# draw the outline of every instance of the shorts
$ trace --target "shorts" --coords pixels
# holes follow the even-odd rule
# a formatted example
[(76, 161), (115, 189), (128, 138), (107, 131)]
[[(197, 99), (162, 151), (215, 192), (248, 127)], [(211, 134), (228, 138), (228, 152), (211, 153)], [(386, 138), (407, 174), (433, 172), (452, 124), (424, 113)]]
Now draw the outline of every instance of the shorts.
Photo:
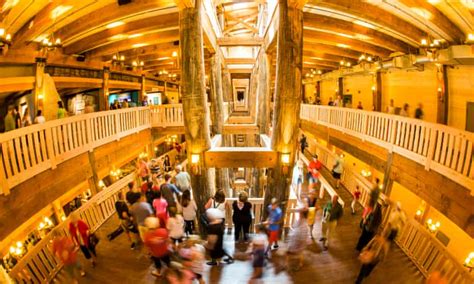
[(253, 267), (255, 268), (262, 267), (264, 266), (265, 254), (265, 250), (263, 249), (257, 249), (253, 254)]
[(276, 231), (269, 231), (269, 242), (270, 244), (278, 241), (279, 237), (279, 230), (274, 230)]
[(341, 173), (338, 173), (334, 171), (332, 171), (332, 176), (336, 179), (340, 179), (341, 177)]

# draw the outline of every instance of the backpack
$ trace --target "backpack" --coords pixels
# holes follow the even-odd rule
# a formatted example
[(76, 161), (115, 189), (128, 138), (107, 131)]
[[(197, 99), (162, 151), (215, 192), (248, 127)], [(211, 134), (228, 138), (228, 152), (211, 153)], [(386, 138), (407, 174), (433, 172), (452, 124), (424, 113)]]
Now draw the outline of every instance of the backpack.
[(322, 222), (325, 223), (329, 222), (331, 217), (332, 204), (330, 203), (328, 203), (325, 207), (323, 211)]

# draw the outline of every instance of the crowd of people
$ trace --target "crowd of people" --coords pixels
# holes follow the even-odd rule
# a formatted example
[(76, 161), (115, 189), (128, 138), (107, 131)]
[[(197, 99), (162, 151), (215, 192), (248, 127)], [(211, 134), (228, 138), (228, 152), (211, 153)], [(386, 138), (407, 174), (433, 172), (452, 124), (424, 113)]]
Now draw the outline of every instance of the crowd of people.
[[(25, 107), (22, 116), (18, 106), (9, 105), (7, 112), (3, 120), (4, 122), (4, 132), (6, 132), (25, 127), (29, 126), (33, 124), (41, 124), (46, 122), (46, 120), (41, 109), (37, 111), (36, 115), (33, 120), (32, 120), (29, 108), (28, 106)], [(67, 112), (64, 106), (62, 101), (58, 101), (57, 117), (58, 119), (63, 118), (67, 116)]]

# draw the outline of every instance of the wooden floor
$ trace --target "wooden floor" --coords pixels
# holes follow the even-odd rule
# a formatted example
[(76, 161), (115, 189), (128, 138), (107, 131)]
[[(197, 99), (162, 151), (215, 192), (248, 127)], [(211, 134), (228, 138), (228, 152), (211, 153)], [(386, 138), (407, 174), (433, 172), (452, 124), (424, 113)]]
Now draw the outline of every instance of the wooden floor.
[[(361, 210), (360, 206), (356, 215), (351, 215), (350, 208), (346, 207), (344, 211), (344, 215), (337, 227), (337, 232), (330, 244), (329, 251), (322, 251), (321, 244), (317, 241), (320, 236), (320, 223), (316, 223), (314, 231), (316, 241), (312, 242), (308, 237), (309, 246), (305, 252), (305, 265), (299, 272), (288, 272), (284, 270), (276, 275), (275, 268), (282, 268), (282, 257), (275, 256), (273, 262), (267, 265), (262, 283), (354, 283), (360, 267), (355, 246), (360, 233), (359, 224)], [(154, 267), (148, 257), (138, 251), (131, 250), (125, 235), (120, 236), (112, 242), (106, 240), (105, 235), (116, 228), (118, 221), (115, 215), (98, 231), (102, 239), (98, 246), (98, 265), (93, 269), (88, 262), (86, 266), (87, 274), (79, 283), (167, 283), (164, 279), (156, 278), (150, 274)], [(364, 283), (408, 283), (413, 284), (424, 283), (423, 277), (406, 255), (394, 244), (386, 260), (378, 265)], [(237, 261), (231, 265), (225, 264), (218, 267), (207, 267), (207, 272), (205, 276), (207, 283), (247, 283), (252, 273), (251, 261)], [(230, 252), (235, 252), (233, 235), (227, 235), (225, 244)], [(344, 189), (339, 189), (338, 193), (348, 205), (351, 199), (350, 194)], [(238, 245), (237, 250), (245, 251), (245, 245)], [(63, 282), (60, 274), (57, 283)], [(333, 182), (329, 176), (328, 181)], [(321, 219), (319, 212), (317, 218)]]

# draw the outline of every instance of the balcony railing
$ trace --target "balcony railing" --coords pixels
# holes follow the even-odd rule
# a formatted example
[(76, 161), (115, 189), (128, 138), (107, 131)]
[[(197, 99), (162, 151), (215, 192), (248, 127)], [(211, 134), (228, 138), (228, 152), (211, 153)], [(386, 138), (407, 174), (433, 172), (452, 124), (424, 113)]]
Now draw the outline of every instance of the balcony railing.
[(310, 105), (301, 105), (301, 119), (332, 128), (370, 142), (410, 159), (424, 166), (426, 170), (433, 170), (445, 176), (459, 184), (471, 190), (471, 194), (474, 194), (474, 134), (447, 126), (404, 117), (377, 112), (373, 112), (344, 108), (326, 106)]

